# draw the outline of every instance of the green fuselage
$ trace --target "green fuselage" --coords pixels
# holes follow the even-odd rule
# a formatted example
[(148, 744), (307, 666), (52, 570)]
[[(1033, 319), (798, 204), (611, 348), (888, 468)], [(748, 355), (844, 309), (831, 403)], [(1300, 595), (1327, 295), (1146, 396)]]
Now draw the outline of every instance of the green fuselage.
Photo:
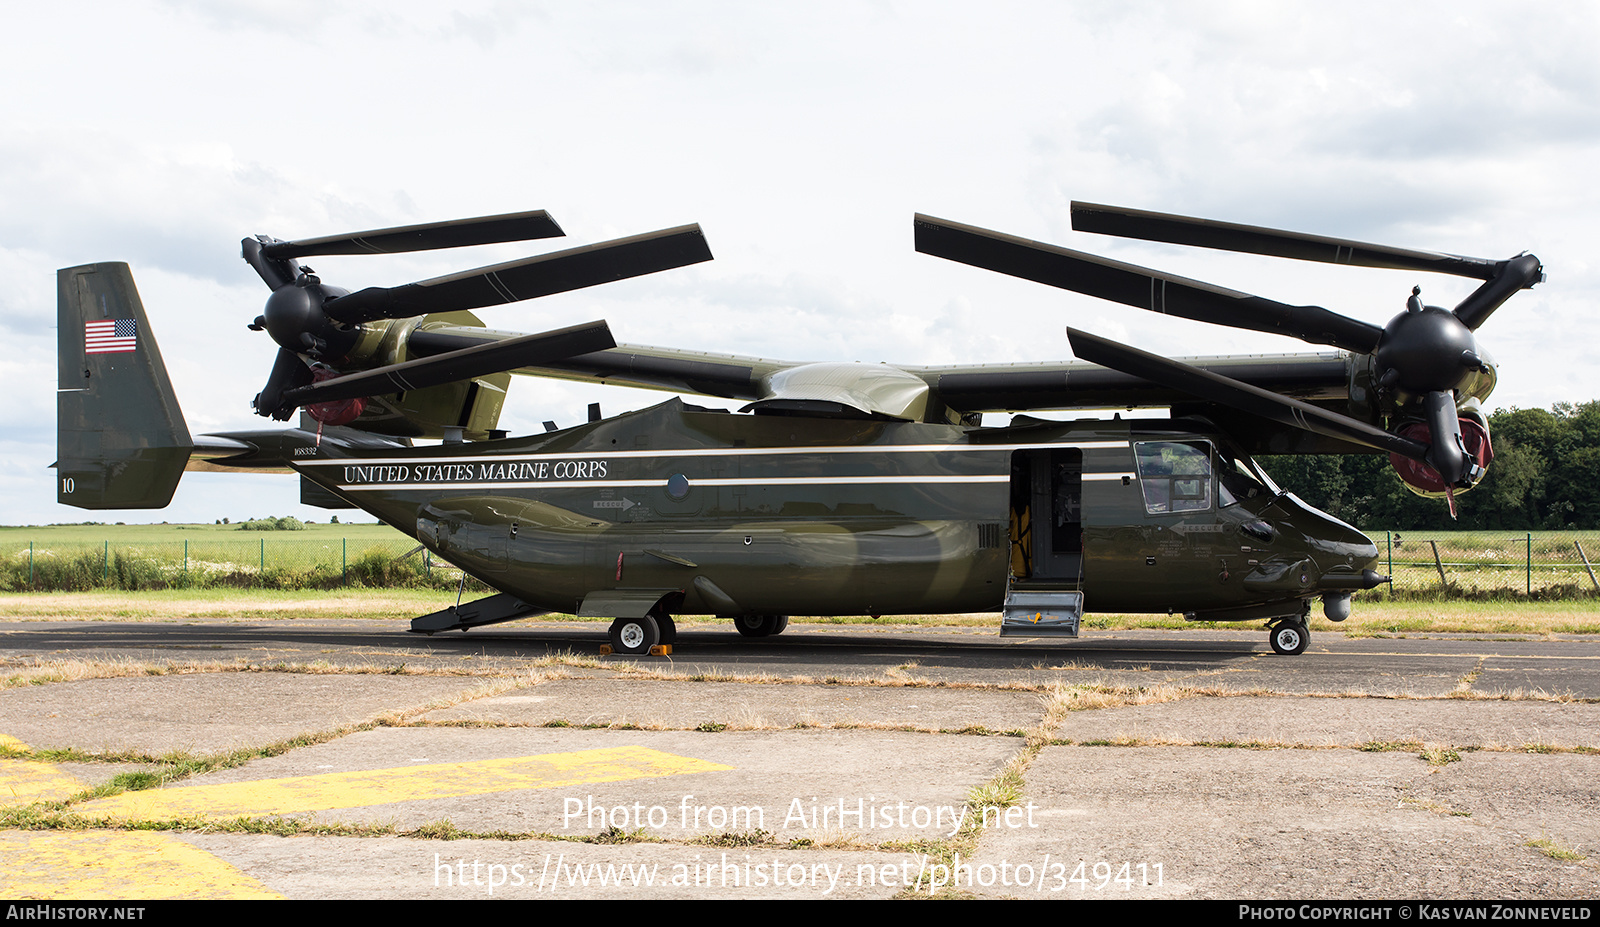
[[(867, 615), (999, 611), (1009, 581), (1064, 580), (1082, 589), (1088, 611), (1212, 612), (1351, 589), (1354, 576), (1376, 564), (1377, 550), (1356, 530), (1232, 470), (1243, 462), (1224, 435), (1183, 430), (1168, 422), (1091, 421), (970, 428), (944, 424), (737, 414), (697, 409), (673, 400), (649, 409), (542, 436), (408, 449), (353, 451), (325, 445), (316, 458), (292, 461), (309, 478), (403, 531), (488, 584), (543, 609), (577, 613), (586, 598), (677, 591), (674, 611), (687, 614)], [(1170, 464), (1161, 454), (1178, 462), (1178, 474), (1150, 475)]]

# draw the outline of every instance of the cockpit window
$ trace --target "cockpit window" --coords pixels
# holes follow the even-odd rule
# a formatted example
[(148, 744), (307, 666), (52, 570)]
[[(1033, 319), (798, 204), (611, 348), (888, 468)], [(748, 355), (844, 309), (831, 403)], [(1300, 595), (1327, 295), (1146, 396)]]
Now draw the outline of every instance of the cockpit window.
[(1275, 490), (1262, 481), (1266, 479), (1255, 467), (1245, 460), (1219, 455), (1217, 463), (1217, 473), (1219, 481), (1218, 493), (1219, 505), (1224, 508), (1236, 504), (1243, 499), (1251, 499), (1263, 494), (1273, 495)]
[(1151, 514), (1178, 514), (1211, 509), (1212, 475), (1210, 445), (1204, 442), (1137, 442), (1135, 448), (1139, 475), (1147, 512)]

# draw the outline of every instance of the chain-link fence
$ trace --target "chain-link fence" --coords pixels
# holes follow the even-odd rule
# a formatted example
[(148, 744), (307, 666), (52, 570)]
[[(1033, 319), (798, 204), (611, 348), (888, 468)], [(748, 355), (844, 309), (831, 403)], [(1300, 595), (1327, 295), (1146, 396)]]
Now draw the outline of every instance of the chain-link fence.
[(9, 541), (0, 546), (0, 588), (7, 590), (69, 591), (91, 589), (140, 589), (227, 587), (256, 588), (332, 588), (344, 586), (451, 588), (460, 581), (461, 571), (407, 539), (381, 540), (332, 537), (303, 538), (278, 536), (274, 533), (240, 538), (208, 538), (173, 541)]
[(1409, 597), (1570, 599), (1600, 597), (1600, 565), (1594, 558), (1600, 551), (1600, 532), (1493, 532), (1367, 531), (1379, 551), (1379, 570), (1391, 576), (1391, 583), (1381, 594)]

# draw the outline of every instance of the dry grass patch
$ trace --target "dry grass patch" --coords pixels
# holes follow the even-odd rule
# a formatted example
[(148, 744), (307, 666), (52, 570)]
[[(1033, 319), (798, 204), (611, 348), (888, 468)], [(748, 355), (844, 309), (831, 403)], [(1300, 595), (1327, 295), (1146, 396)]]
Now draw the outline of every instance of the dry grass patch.
[(500, 679), (485, 683), (470, 691), (437, 698), (419, 707), (387, 713), (376, 719), (375, 723), (382, 726), (401, 726), (414, 717), (428, 712), (452, 707), (468, 702), (503, 694), (521, 688), (531, 682), (520, 678)]
[(1053, 740), (1052, 745), (1088, 747), (1194, 747), (1214, 749), (1235, 749), (1261, 751), (1284, 750), (1326, 750), (1343, 749), (1341, 745), (1323, 744), (1311, 744), (1251, 739), (1238, 741), (1226, 740), (1192, 740), (1180, 738), (1156, 737), (1146, 737), (1120, 734), (1110, 738), (1077, 741), (1065, 740)]
[(1592, 600), (1548, 601), (1501, 600), (1497, 601), (1358, 601), (1351, 617), (1338, 625), (1314, 617), (1311, 626), (1313, 633), (1323, 631), (1357, 637), (1410, 633), (1436, 633), (1541, 636), (1557, 634), (1600, 635), (1600, 610)]
[[(745, 673), (721, 671), (659, 669), (627, 663), (601, 665), (630, 678), (669, 681), (698, 682), (726, 682), (762, 685), (801, 685), (894, 688), (927, 688), (1010, 691), (1041, 691), (1048, 687), (1039, 683), (1011, 681), (994, 683), (935, 680), (895, 673), (900, 667), (890, 670), (882, 677), (855, 677), (796, 675), (781, 675), (764, 672)], [(904, 665), (914, 669), (915, 663)]]
[(550, 653), (543, 656), (529, 661), (528, 665), (535, 667), (547, 667), (551, 666), (574, 667), (595, 669), (606, 668), (607, 664), (599, 656), (577, 653), (569, 649)]
[(1424, 748), (1418, 756), (1433, 767), (1440, 767), (1461, 761), (1460, 751), (1445, 745), (1435, 744), (1428, 744)]
[(453, 665), (441, 666), (395, 663), (338, 664), (322, 660), (302, 662), (253, 663), (242, 657), (227, 661), (137, 661), (124, 658), (40, 660), (0, 665), (8, 671), (0, 679), (0, 689), (95, 679), (241, 672), (248, 673), (272, 672), (317, 675), (395, 675), (468, 678), (475, 677), (504, 678), (524, 684), (534, 684), (549, 679), (569, 677), (565, 667), (590, 667), (598, 664), (570, 654), (552, 654), (530, 662), (520, 669)]
[(1469, 818), (1473, 815), (1469, 812), (1457, 811), (1437, 801), (1420, 799), (1410, 796), (1404, 796), (1400, 800), (1403, 805), (1445, 816), (1462, 817)]
[(1091, 684), (1052, 687), (1046, 696), (1046, 720), (1048, 724), (1053, 717), (1058, 724), (1069, 712), (1161, 703), (1206, 696), (1232, 696), (1246, 694), (1232, 690), (1165, 684), (1150, 686)]
[(350, 589), (291, 591), (225, 588), (206, 590), (164, 590), (137, 592), (96, 591), (90, 592), (25, 592), (0, 594), (0, 618), (11, 620), (54, 620), (67, 619), (135, 621), (245, 620), (346, 619), (408, 620), (454, 603), (455, 591)]
[(898, 683), (915, 686), (922, 686), (931, 684), (931, 680), (924, 676), (918, 675), (912, 672), (920, 667), (920, 663), (915, 660), (889, 668), (885, 674), (888, 678)]
[(145, 663), (126, 659), (70, 659), (34, 661), (6, 666), (7, 672), (0, 680), (0, 689), (94, 679), (210, 673), (239, 670), (243, 668), (243, 661), (198, 661)]
[[(1486, 693), (1459, 689), (1443, 695), (1408, 695), (1392, 697), (1410, 700), (1436, 700), (1499, 701), (1534, 701), (1561, 704), (1591, 704), (1600, 703), (1600, 698), (1574, 696), (1570, 693), (1553, 693), (1538, 689), (1527, 689), (1519, 687), (1502, 693)], [(1390, 696), (1367, 695), (1346, 697), (1366, 697), (1381, 698)]]
[(702, 835), (686, 842), (690, 845), (728, 848), (776, 847), (780, 845), (771, 832), (758, 829), (744, 832), (727, 832), (711, 835)]
[[(980, 725), (970, 725), (960, 728), (939, 728), (923, 725), (849, 719), (830, 721), (803, 718), (792, 723), (782, 724), (759, 718), (724, 721), (702, 721), (674, 726), (662, 720), (593, 722), (577, 722), (564, 719), (552, 719), (541, 721), (511, 721), (464, 719), (442, 720), (420, 720), (383, 719), (384, 726), (417, 728), (447, 727), (495, 729), (504, 728), (566, 728), (589, 730), (691, 731), (703, 733), (774, 731), (859, 730), (867, 731), (989, 737), (1027, 737), (1027, 732), (1020, 730), (992, 730)], [(485, 697), (474, 693), (470, 698)]]
[(1456, 687), (1456, 691), (1461, 692), (1471, 691), (1472, 687), (1481, 675), (1488, 656), (1481, 656), (1474, 667), (1459, 680)]
[(1523, 845), (1538, 850), (1546, 856), (1552, 859), (1566, 861), (1582, 861), (1588, 858), (1584, 854), (1566, 847), (1549, 838), (1541, 838), (1528, 840)]

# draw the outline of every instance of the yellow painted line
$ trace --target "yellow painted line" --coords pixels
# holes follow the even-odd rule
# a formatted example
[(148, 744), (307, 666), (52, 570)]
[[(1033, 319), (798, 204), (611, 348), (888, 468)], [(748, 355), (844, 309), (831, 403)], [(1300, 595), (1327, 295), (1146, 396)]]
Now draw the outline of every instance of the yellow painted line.
[(60, 833), (11, 832), (0, 834), (0, 896), (49, 900), (236, 899), (274, 899), (283, 897), (227, 863), (168, 834), (144, 832), (82, 832)]
[(53, 764), (34, 761), (12, 760), (0, 760), (0, 805), (26, 804), (38, 801), (60, 801), (82, 791), (87, 787), (74, 777), (57, 769)]
[[(283, 897), (220, 859), (169, 834), (144, 832), (45, 832), (15, 831), (0, 833), (0, 897), (52, 900), (234, 899), (270, 899)], [(83, 783), (48, 763), (0, 759), (0, 803), (17, 803), (64, 798), (83, 790)], [(0, 733), (0, 746), (28, 750), (20, 740)]]
[[(27, 760), (0, 759), (0, 805), (25, 804), (38, 801), (62, 800), (84, 790), (85, 786), (76, 778), (57, 769), (53, 764)], [(27, 745), (12, 736), (0, 734), (0, 747), (27, 751)]]
[(484, 761), (437, 764), (222, 784), (167, 788), (125, 793), (76, 806), (73, 810), (89, 816), (105, 815), (139, 820), (198, 815), (278, 815), (378, 805), (417, 800), (460, 797), (523, 789), (540, 789), (727, 770), (733, 767), (636, 746), (628, 746)]

